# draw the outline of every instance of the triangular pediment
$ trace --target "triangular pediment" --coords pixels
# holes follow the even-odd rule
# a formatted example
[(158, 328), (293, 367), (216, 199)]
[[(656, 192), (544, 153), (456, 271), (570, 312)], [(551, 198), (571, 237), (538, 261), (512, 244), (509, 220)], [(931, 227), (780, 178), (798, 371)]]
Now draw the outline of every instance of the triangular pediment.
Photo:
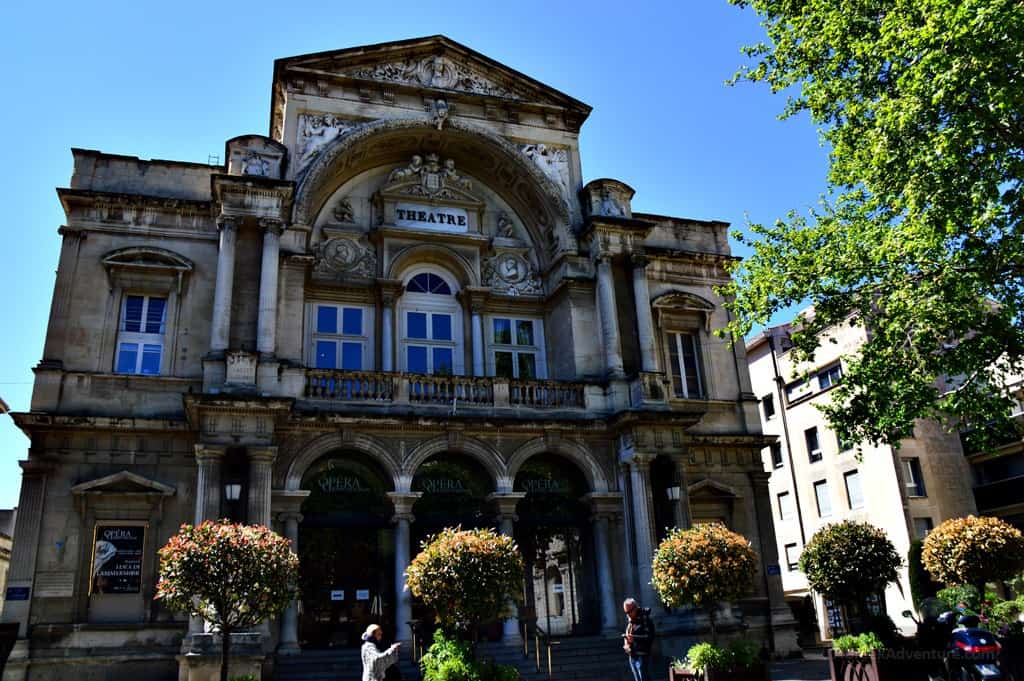
[(742, 496), (735, 488), (717, 481), (706, 478), (688, 485), (688, 493), (691, 499), (695, 497), (725, 499), (736, 499)]
[(444, 36), (427, 37), (285, 58), (275, 61), (275, 82), (287, 74), (312, 79), (331, 78), (399, 88), (403, 87), (506, 100), (520, 104), (537, 104), (575, 110), (585, 118), (592, 108), (563, 93)]
[(175, 488), (127, 471), (122, 471), (117, 473), (93, 480), (80, 483), (72, 487), (71, 492), (76, 495), (93, 494), (141, 494), (165, 496), (172, 496), (176, 492)]

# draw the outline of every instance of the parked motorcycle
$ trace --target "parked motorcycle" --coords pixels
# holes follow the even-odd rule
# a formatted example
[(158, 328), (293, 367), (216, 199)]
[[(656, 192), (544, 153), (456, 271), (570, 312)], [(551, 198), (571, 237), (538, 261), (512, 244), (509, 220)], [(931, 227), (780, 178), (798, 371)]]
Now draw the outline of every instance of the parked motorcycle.
[[(947, 678), (951, 681), (1003, 681), (1004, 677), (999, 664), (999, 654), (1001, 646), (996, 636), (987, 630), (980, 628), (980, 619), (975, 615), (960, 615), (956, 620), (956, 626), (951, 630), (946, 648), (945, 663)], [(939, 616), (939, 622), (952, 623), (955, 613), (947, 612)]]

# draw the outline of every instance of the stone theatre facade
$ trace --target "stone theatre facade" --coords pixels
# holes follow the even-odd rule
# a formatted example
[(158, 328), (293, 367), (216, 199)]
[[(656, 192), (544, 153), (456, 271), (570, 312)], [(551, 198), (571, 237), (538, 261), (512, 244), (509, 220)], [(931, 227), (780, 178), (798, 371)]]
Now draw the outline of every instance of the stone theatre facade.
[[(714, 287), (728, 280), (727, 224), (632, 212), (632, 188), (614, 178), (583, 182), (578, 137), (590, 107), (442, 36), (280, 59), (274, 65), (269, 136), (245, 135), (227, 141), (223, 166), (152, 160), (75, 149), (71, 185), (58, 191), (67, 215), (50, 318), (30, 411), (13, 415), (32, 442), (26, 459), (3, 620), (20, 623), (20, 637), (4, 679), (68, 679), (69, 664), (115, 669), (125, 678), (176, 678), (181, 653), (202, 629), (154, 602), (157, 550), (181, 524), (223, 517), (269, 525), (293, 541), (302, 563), (301, 595), (280, 619), (260, 629), (266, 660), (312, 648), (351, 646), (368, 621), (380, 622), (398, 640), (410, 637), (409, 621), (430, 618), (402, 589), (402, 572), (422, 539), (446, 525), (489, 526), (515, 536), (527, 558), (527, 592), (517, 617), (489, 632), (513, 644), (527, 619), (563, 636), (618, 629), (621, 599), (632, 594), (653, 605), (649, 559), (666, 527), (718, 521), (748, 536), (762, 559), (762, 575), (733, 614), (783, 650), (791, 641), (778, 573), (760, 421), (741, 342), (732, 347), (710, 333), (727, 320)], [(700, 627), (699, 616), (665, 613), (667, 626)]]

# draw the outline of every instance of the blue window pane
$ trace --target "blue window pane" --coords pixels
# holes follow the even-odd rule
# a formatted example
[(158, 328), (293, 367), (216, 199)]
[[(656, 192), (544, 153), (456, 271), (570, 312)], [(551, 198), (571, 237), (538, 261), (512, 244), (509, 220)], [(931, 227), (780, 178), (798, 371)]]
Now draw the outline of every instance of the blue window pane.
[(494, 342), (500, 344), (511, 344), (512, 340), (511, 325), (511, 319), (493, 319)]
[(144, 297), (140, 296), (127, 296), (125, 305), (123, 330), (130, 332), (141, 332), (142, 312), (144, 301)]
[(433, 334), (432, 338), (435, 340), (452, 340), (452, 329), (451, 316), (444, 314), (434, 314), (432, 317), (432, 330)]
[(362, 370), (362, 343), (343, 342), (342, 345), (342, 369), (351, 370)]
[(453, 353), (451, 348), (433, 348), (433, 363), (434, 361), (433, 373), (438, 374), (453, 374)]
[(433, 294), (444, 295), (450, 295), (451, 291), (446, 282), (441, 277), (429, 273), (428, 278), (430, 288), (429, 292)]
[(424, 339), (428, 338), (427, 333), (427, 317), (426, 313), (410, 312), (407, 315), (407, 334), (409, 338)]
[(526, 345), (530, 346), (534, 345), (534, 337), (533, 322), (528, 320), (517, 320), (516, 325), (517, 333), (516, 344), (521, 345)]
[(412, 278), (408, 283), (406, 287), (408, 291), (414, 292), (429, 293), (428, 274), (419, 274)]
[(419, 346), (409, 346), (407, 349), (407, 371), (414, 373), (418, 373), (423, 374), (427, 373), (427, 348)]
[(151, 345), (147, 344), (143, 346), (141, 369), (140, 374), (158, 375), (160, 371), (161, 349), (161, 345)]
[(363, 310), (356, 308), (344, 308), (342, 314), (342, 333), (346, 335), (362, 335), (362, 316)]
[(147, 308), (145, 329), (145, 333), (162, 334), (164, 331), (164, 318), (166, 306), (166, 300), (163, 298), (153, 298), (151, 297)]
[(116, 370), (117, 373), (135, 373), (137, 362), (137, 355), (138, 349), (136, 344), (130, 343), (121, 343), (119, 349)]
[(326, 306), (317, 306), (317, 332), (322, 333), (337, 333), (337, 308)]
[(336, 343), (333, 341), (317, 341), (316, 346), (316, 353), (315, 362), (316, 368), (325, 369), (332, 369), (337, 368), (337, 358)]

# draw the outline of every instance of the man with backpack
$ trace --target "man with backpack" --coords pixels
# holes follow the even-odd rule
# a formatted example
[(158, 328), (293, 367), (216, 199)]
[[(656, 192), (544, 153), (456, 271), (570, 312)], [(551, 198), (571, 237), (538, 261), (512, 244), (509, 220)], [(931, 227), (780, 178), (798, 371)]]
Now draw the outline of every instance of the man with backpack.
[(626, 631), (623, 635), (623, 648), (628, 656), (630, 669), (633, 675), (634, 681), (651, 681), (649, 669), (649, 660), (655, 635), (655, 630), (649, 608), (641, 608), (636, 600), (628, 597), (623, 603), (623, 610), (627, 618), (627, 626)]

